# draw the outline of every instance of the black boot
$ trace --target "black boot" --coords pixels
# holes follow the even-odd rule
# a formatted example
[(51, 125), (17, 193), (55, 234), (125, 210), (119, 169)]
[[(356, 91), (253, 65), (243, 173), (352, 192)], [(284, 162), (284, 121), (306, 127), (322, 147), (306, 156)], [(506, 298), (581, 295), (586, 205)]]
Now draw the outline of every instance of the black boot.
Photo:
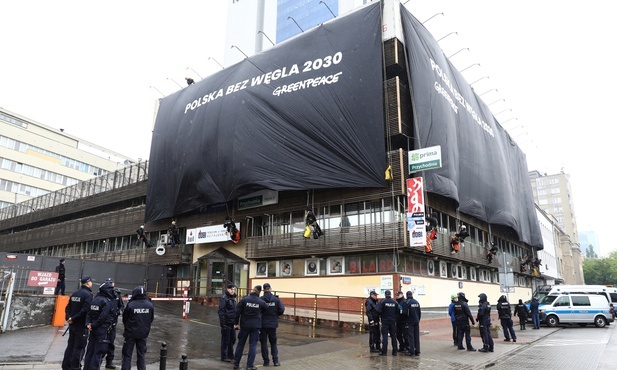
[(107, 358), (106, 361), (105, 369), (116, 369), (116, 366), (113, 364), (113, 360)]

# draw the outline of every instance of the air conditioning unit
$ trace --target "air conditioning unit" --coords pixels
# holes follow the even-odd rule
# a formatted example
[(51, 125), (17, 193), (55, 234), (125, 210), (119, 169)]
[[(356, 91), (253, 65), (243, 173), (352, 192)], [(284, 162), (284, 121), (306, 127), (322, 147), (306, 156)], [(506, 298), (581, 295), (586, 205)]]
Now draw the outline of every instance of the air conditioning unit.
[(169, 236), (166, 234), (162, 234), (161, 236), (160, 234), (159, 243), (160, 245), (164, 245), (169, 243)]

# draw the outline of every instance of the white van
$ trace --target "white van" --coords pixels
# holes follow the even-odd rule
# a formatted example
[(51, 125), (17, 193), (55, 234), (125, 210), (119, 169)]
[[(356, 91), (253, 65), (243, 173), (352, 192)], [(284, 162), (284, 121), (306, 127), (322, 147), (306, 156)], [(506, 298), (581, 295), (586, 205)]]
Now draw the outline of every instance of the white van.
[(580, 325), (593, 324), (597, 327), (604, 327), (610, 324), (614, 320), (610, 312), (610, 307), (605, 295), (599, 294), (571, 294), (550, 294), (546, 296), (540, 301), (539, 309), (541, 321), (550, 327), (554, 327), (559, 324), (578, 324)]

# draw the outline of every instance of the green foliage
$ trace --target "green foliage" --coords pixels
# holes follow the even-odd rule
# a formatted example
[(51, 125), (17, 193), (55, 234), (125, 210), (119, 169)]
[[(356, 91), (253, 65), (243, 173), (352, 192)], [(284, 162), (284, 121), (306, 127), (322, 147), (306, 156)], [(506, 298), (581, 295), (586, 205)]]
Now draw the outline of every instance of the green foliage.
[(590, 244), (586, 249), (586, 257), (589, 258), (598, 258), (597, 252), (596, 254), (595, 252), (592, 244)]
[(583, 266), (583, 271), (586, 285), (612, 285), (617, 286), (617, 251), (613, 251), (607, 258), (589, 258), (584, 261)]

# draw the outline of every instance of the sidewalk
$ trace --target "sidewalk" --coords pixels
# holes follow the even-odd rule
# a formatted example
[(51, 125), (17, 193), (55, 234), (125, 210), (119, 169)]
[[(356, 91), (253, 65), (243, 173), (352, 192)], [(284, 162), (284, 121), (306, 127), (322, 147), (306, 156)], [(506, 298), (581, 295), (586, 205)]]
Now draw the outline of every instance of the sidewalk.
[[(489, 353), (458, 351), (452, 342), (450, 322), (446, 319), (432, 319), (421, 322), (421, 353), (420, 357), (398, 356), (382, 356), (368, 352), (368, 334), (351, 335), (340, 338), (303, 343), (283, 344), (279, 345), (282, 366), (286, 369), (331, 369), (335, 368), (372, 369), (398, 369), (411, 368), (434, 369), (472, 369), (491, 365), (504, 356), (513, 354), (533, 342), (560, 329), (557, 328), (545, 328), (534, 330), (517, 331), (517, 343), (503, 343), (503, 332), (495, 341), (495, 352)], [(22, 370), (33, 369), (59, 370), (68, 337), (62, 337), (65, 328), (47, 326), (8, 332), (0, 334), (0, 370), (18, 369)], [(189, 358), (188, 369), (232, 369), (231, 363), (222, 363), (216, 358), (203, 356), (205, 358)], [(179, 360), (168, 358), (166, 369), (179, 369)], [(481, 339), (473, 336), (472, 341), (475, 348), (481, 348)], [(149, 343), (149, 352), (157, 352), (159, 348), (156, 343)], [(159, 362), (148, 363), (148, 369), (159, 369)], [(261, 357), (258, 353), (255, 365), (261, 365)], [(241, 368), (246, 367), (246, 356), (244, 356)], [(120, 359), (119, 348), (117, 348), (117, 365)], [(285, 343), (285, 338), (280, 337), (279, 343)]]

